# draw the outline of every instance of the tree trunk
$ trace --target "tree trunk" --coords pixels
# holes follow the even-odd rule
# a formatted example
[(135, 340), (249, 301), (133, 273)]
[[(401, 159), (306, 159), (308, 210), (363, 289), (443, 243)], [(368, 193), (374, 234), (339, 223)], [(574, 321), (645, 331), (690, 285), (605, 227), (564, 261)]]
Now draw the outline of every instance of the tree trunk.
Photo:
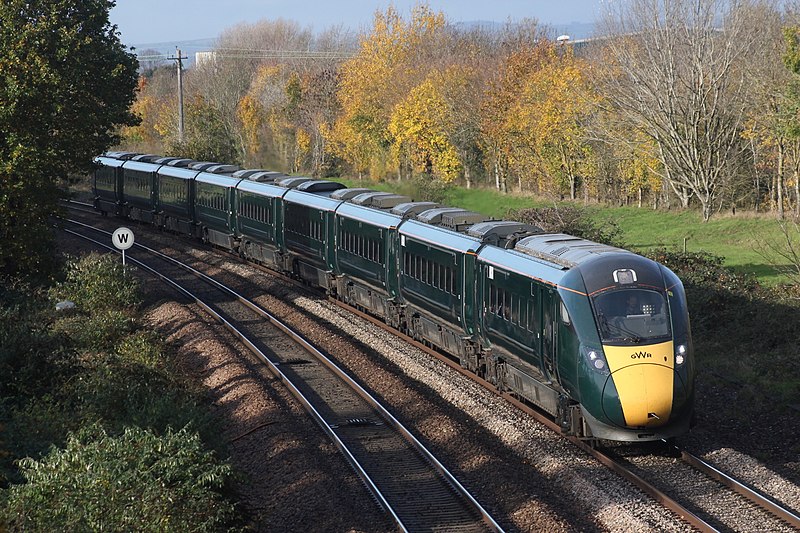
[(784, 219), (783, 190), (785, 149), (783, 139), (779, 138), (777, 143), (778, 153), (778, 165), (776, 179), (776, 187), (775, 185), (776, 192), (777, 210), (779, 219)]

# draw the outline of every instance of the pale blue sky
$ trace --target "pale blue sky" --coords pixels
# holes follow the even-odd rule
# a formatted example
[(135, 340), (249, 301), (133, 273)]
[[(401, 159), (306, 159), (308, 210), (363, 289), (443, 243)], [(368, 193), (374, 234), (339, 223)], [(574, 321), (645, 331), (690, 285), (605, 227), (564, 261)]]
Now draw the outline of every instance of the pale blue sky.
[[(370, 25), (375, 9), (385, 9), (390, 3), (407, 15), (417, 0), (334, 0), (330, 1), (292, 0), (117, 0), (117, 6), (111, 11), (111, 20), (118, 28), (126, 45), (189, 40), (217, 37), (222, 30), (241, 22), (253, 22), (266, 18), (281, 18), (294, 20), (317, 31), (340, 23), (356, 30)], [(510, 19), (535, 18), (554, 27), (558, 31), (572, 22), (591, 23), (602, 0), (429, 0), (427, 4), (437, 11), (443, 11), (451, 22), (486, 21), (504, 22)]]

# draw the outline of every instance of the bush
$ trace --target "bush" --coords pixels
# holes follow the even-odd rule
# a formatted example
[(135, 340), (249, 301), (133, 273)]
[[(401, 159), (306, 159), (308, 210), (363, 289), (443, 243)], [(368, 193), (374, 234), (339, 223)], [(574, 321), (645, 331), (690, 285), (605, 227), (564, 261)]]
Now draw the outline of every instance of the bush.
[(25, 459), (20, 461), (21, 472), (28, 483), (11, 487), (7, 492), (7, 502), (0, 514), (7, 527), (12, 530), (55, 531), (217, 531), (230, 524), (234, 516), (234, 507), (220, 493), (233, 472), (230, 466), (214, 457), (213, 453), (205, 449), (197, 434), (184, 429), (159, 436), (148, 430), (129, 428), (120, 436), (111, 436), (101, 429), (93, 426), (69, 437), (66, 449), (53, 449), (40, 461)]
[(79, 259), (73, 259), (67, 262), (66, 271), (66, 280), (55, 287), (51, 292), (51, 296), (55, 299), (67, 299), (75, 302), (81, 311), (88, 312), (110, 309), (124, 309), (134, 307), (141, 303), (141, 298), (138, 281), (121, 263), (116, 255), (91, 253)]
[(622, 230), (616, 223), (610, 223), (602, 227), (593, 221), (585, 209), (571, 205), (520, 209), (509, 211), (506, 218), (534, 225), (549, 233), (563, 233), (611, 246), (624, 247), (621, 240)]
[(0, 293), (0, 299), (3, 303), (0, 309), (0, 374), (3, 378), (0, 382), (0, 397), (7, 398), (18, 395), (35, 396), (58, 380), (62, 373), (70, 369), (73, 362), (72, 354), (62, 346), (62, 339), (47, 328), (51, 317), (48, 310), (38, 298), (36, 293), (25, 295), (10, 287), (5, 287)]
[(135, 321), (127, 312), (111, 309), (102, 309), (90, 315), (70, 315), (59, 318), (52, 324), (52, 331), (66, 337), (70, 346), (79, 352), (92, 351), (96, 352), (113, 350), (119, 341), (133, 331), (136, 325)]
[(150, 369), (156, 369), (162, 367), (166, 358), (163, 349), (162, 342), (154, 332), (141, 330), (125, 337), (116, 348), (116, 352), (120, 357), (123, 360), (139, 364)]
[(441, 180), (428, 175), (417, 175), (412, 180), (414, 192), (412, 196), (419, 201), (423, 201), (434, 202), (442, 204), (445, 200), (448, 192), (451, 186)]

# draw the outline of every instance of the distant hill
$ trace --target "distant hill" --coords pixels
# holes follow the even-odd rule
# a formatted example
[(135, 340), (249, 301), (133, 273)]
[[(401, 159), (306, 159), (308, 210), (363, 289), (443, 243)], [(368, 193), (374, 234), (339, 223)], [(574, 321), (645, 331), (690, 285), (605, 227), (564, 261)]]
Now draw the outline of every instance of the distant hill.
[[(137, 55), (150, 55), (145, 53), (149, 51), (155, 51), (166, 58), (175, 55), (176, 48), (180, 49), (183, 55), (188, 57), (184, 64), (188, 68), (194, 65), (196, 52), (212, 50), (217, 38), (204, 38), (200, 39), (165, 42), (136, 44), (132, 45)], [(567, 24), (548, 24), (554, 31), (552, 36), (553, 40), (560, 35), (569, 35), (571, 40), (583, 39), (593, 36), (594, 27), (592, 23), (571, 22)], [(506, 24), (502, 22), (478, 20), (454, 23), (454, 27), (468, 29), (477, 27), (487, 30), (499, 30)]]

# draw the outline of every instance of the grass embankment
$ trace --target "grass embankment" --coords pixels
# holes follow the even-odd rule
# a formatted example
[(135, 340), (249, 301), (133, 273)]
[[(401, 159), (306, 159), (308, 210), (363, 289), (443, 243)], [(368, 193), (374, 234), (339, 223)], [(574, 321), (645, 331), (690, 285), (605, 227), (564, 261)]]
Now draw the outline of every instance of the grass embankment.
[[(6, 284), (0, 285), (0, 398), (0, 531), (221, 531), (233, 522), (234, 505), (223, 493), (233, 468), (218, 458), (224, 451), (219, 429), (201, 395), (182, 375), (167, 346), (141, 324), (139, 294), (135, 277), (124, 271), (116, 255), (90, 255), (68, 265), (66, 279), (48, 290)], [(54, 303), (65, 298), (78, 304), (73, 311), (56, 311)]]
[[(722, 257), (724, 265), (738, 272), (754, 275), (763, 285), (772, 286), (788, 281), (773, 264), (768, 247), (769, 243), (779, 243), (783, 237), (778, 224), (773, 216), (741, 213), (737, 215), (719, 214), (705, 224), (699, 212), (688, 210), (655, 210), (645, 207), (604, 207), (592, 206), (587, 209), (590, 216), (599, 223), (617, 223), (621, 230), (621, 239), (627, 248), (639, 252), (648, 252), (656, 249), (683, 250), (685, 238), (688, 252), (706, 252)], [(553, 205), (552, 201), (522, 195), (502, 194), (490, 189), (469, 189), (455, 187), (443, 191), (444, 199), (442, 203), (475, 211), (497, 218), (503, 218), (509, 210)], [(338, 180), (350, 186), (371, 188), (384, 191), (395, 191), (418, 199), (411, 183), (385, 182), (376, 183), (354, 180)]]

